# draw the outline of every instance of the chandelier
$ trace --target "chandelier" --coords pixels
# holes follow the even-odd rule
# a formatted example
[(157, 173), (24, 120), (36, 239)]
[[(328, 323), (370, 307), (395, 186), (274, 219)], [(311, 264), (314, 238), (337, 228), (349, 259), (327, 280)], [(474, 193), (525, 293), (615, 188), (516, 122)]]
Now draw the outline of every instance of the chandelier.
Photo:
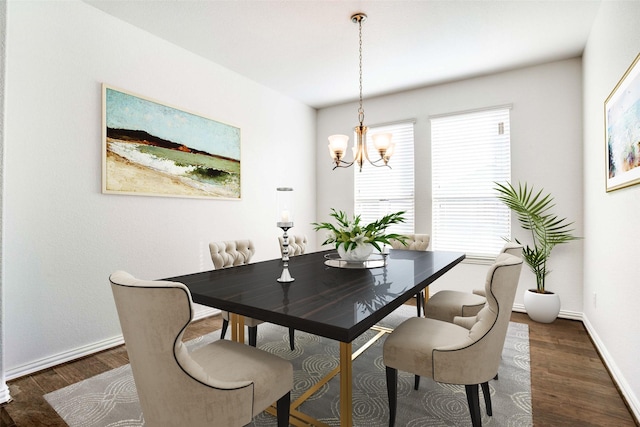
[(347, 168), (357, 163), (361, 172), (365, 158), (373, 166), (379, 167), (384, 166), (391, 167), (387, 164), (393, 152), (395, 145), (392, 141), (392, 136), (388, 133), (381, 133), (372, 135), (373, 145), (381, 157), (373, 162), (369, 157), (366, 144), (366, 135), (368, 128), (363, 124), (364, 120), (364, 115), (362, 91), (362, 23), (367, 19), (367, 15), (363, 13), (357, 13), (351, 16), (351, 21), (358, 24), (359, 32), (359, 100), (358, 117), (359, 125), (354, 128), (357, 140), (353, 149), (353, 161), (349, 162), (343, 160), (348, 144), (349, 136), (345, 135), (332, 135), (328, 137), (329, 142), (328, 149), (335, 165), (333, 169), (340, 168)]

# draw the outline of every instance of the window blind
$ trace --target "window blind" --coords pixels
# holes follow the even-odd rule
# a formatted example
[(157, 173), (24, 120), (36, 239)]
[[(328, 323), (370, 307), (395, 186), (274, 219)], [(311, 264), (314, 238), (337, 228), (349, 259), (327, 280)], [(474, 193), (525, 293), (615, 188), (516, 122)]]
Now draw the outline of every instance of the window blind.
[(510, 112), (508, 106), (499, 108), (431, 118), (432, 170), (432, 242), (434, 250), (464, 251), (469, 258), (494, 258), (505, 243), (504, 238), (510, 239), (510, 210), (496, 198), (495, 182), (503, 183), (510, 180)]
[(389, 161), (390, 169), (386, 167), (375, 167), (367, 163), (364, 164), (361, 172), (354, 166), (354, 213), (361, 216), (363, 224), (368, 224), (390, 213), (405, 211), (406, 222), (390, 226), (387, 231), (391, 233), (410, 234), (414, 233), (415, 204), (414, 199), (414, 121), (410, 121), (381, 126), (371, 127), (367, 133), (367, 146), (370, 159), (374, 160), (379, 158), (370, 136), (376, 133), (391, 133), (395, 146), (394, 152)]

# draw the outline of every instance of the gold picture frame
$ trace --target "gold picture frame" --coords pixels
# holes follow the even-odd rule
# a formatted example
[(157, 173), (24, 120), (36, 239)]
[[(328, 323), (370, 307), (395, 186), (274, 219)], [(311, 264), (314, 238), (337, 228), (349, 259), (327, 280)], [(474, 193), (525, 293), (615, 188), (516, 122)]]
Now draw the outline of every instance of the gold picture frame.
[(103, 84), (103, 121), (102, 125), (103, 161), (102, 192), (106, 194), (119, 194), (152, 196), (241, 199), (241, 147), (240, 128), (220, 122), (155, 101), (151, 99)]
[(640, 53), (633, 62), (605, 101), (605, 143), (606, 191), (608, 192), (640, 183)]

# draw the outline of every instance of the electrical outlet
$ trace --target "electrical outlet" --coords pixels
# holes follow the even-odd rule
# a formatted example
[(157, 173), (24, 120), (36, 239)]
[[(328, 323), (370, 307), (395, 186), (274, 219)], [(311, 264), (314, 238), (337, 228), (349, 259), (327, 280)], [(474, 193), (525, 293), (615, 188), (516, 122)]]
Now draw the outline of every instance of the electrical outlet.
[(597, 292), (594, 292), (593, 295), (593, 305), (595, 309), (597, 306)]

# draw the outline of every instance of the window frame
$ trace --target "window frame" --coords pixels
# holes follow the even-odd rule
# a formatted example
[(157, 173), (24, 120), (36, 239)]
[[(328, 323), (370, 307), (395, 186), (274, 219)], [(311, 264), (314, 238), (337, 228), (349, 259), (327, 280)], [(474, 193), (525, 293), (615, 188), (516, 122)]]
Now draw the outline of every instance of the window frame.
[[(484, 263), (495, 258), (506, 240), (511, 240), (511, 211), (497, 199), (497, 194), (494, 189), (496, 182), (506, 182), (511, 180), (511, 104), (428, 117), (431, 125), (431, 139), (432, 181), (431, 185), (432, 205), (432, 246), (434, 250), (453, 250), (466, 252), (468, 261)], [(478, 142), (490, 145), (480, 146)], [(449, 167), (455, 163), (457, 168)], [(484, 157), (484, 162), (478, 163)]]

